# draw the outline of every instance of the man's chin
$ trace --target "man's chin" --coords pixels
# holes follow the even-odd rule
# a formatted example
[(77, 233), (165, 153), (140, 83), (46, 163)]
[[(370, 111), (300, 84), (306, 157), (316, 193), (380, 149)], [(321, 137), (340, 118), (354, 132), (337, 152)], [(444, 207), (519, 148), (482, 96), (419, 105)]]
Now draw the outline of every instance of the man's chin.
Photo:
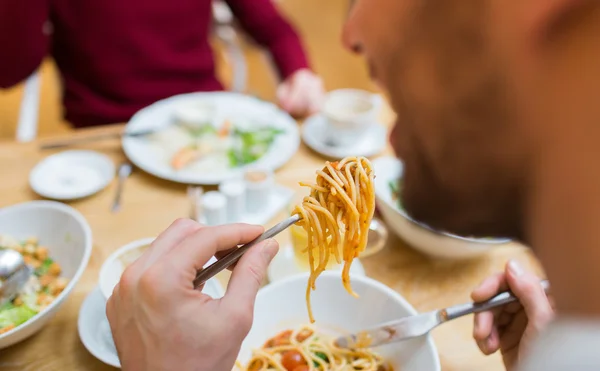
[(432, 198), (428, 198), (422, 202), (415, 198), (409, 196), (404, 204), (406, 213), (415, 221), (428, 227), (436, 231), (467, 237), (487, 237), (495, 235), (481, 225), (466, 218), (464, 214), (461, 215), (461, 211), (455, 208), (440, 204), (436, 205), (432, 202)]
[(488, 238), (492, 237), (499, 238), (509, 238), (518, 239), (519, 235), (509, 228), (503, 228), (502, 224), (491, 223), (483, 219), (471, 217), (469, 213), (453, 207), (452, 210), (441, 208), (423, 208), (408, 204), (405, 206), (405, 210), (412, 219), (418, 223), (423, 224), (436, 231), (451, 234), (458, 236), (476, 238)]

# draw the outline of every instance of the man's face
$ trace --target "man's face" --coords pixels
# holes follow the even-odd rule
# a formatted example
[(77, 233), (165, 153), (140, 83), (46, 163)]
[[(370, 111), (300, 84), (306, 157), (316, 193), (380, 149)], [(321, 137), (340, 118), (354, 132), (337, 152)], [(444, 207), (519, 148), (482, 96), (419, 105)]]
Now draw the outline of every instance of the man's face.
[(402, 197), (405, 208), (416, 219), (437, 228), (463, 235), (521, 237), (522, 176), (526, 161), (520, 137), (516, 108), (513, 103), (507, 56), (503, 55), (499, 39), (492, 29), (486, 0), (357, 0), (354, 5), (344, 30), (344, 44), (365, 56), (374, 79), (389, 93), (393, 107), (399, 117), (390, 138), (394, 149), (405, 165)]

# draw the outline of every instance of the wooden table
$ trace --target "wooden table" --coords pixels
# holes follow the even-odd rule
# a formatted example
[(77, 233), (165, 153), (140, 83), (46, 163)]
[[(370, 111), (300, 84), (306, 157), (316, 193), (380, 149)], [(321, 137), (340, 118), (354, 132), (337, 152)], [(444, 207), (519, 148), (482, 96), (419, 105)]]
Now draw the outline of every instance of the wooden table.
[[(90, 355), (79, 340), (77, 326), (79, 308), (87, 294), (96, 286), (99, 268), (110, 253), (126, 243), (142, 238), (155, 236), (169, 225), (175, 218), (188, 216), (189, 208), (185, 186), (163, 181), (136, 169), (125, 185), (121, 212), (116, 214), (109, 213), (116, 185), (115, 180), (102, 192), (86, 199), (69, 203), (86, 217), (93, 231), (94, 248), (86, 272), (55, 318), (39, 333), (17, 345), (0, 351), (0, 370), (12, 371), (91, 370), (108, 370), (112, 369)], [(509, 246), (496, 249), (486, 256), (475, 260), (459, 262), (431, 260), (410, 248), (392, 234), (384, 250), (363, 260), (367, 274), (398, 291), (421, 312), (468, 301), (470, 290), (487, 276), (501, 269), (509, 258), (516, 258), (527, 266), (538, 268), (537, 263), (527, 250), (519, 246)], [(471, 339), (472, 317), (466, 317), (447, 324), (435, 330), (433, 335), (438, 348), (444, 371), (492, 371), (504, 369), (498, 356), (484, 357)], [(0, 144), (0, 166), (2, 177), (0, 184), (0, 207), (40, 198), (28, 186), (28, 174), (38, 161), (53, 152), (39, 150), (39, 142), (24, 144), (6, 142)], [(303, 146), (289, 163), (276, 174), (277, 182), (298, 189), (297, 181), (313, 179), (315, 169), (323, 165), (323, 159)], [(101, 141), (84, 147), (106, 153), (118, 164), (125, 159), (117, 139)], [(68, 137), (93, 135), (98, 132), (119, 132), (121, 126), (78, 131)], [(284, 233), (277, 238), (282, 246), (288, 242), (288, 234)], [(228, 277), (224, 275), (219, 278), (225, 282)]]

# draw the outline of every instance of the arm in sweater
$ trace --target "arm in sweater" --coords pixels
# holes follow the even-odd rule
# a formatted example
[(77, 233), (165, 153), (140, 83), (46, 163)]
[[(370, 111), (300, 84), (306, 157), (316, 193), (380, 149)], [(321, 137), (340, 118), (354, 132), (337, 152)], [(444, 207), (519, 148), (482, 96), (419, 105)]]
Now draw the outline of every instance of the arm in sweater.
[(29, 76), (39, 65), (48, 51), (49, 45), (49, 35), (43, 31), (49, 15), (49, 0), (0, 0), (0, 48), (1, 52), (0, 63), (0, 88), (7, 88), (20, 82)]
[(295, 30), (291, 25), (277, 10), (271, 0), (226, 0), (229, 6), (241, 25), (255, 41), (267, 48), (270, 52), (278, 69), (280, 77), (284, 79), (296, 71), (303, 68), (308, 68), (308, 60), (299, 37)]

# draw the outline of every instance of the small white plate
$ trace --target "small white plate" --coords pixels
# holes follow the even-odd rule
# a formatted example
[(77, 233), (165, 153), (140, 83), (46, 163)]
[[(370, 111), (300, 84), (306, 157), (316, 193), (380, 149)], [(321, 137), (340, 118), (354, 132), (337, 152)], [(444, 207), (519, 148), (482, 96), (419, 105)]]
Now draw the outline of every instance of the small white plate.
[[(112, 336), (109, 323), (105, 313), (106, 301), (99, 287), (97, 285), (89, 295), (85, 299), (79, 311), (78, 324), (78, 328), (79, 336), (83, 344), (90, 353), (99, 360), (111, 366), (119, 368), (121, 367), (116, 348)], [(214, 298), (218, 298), (222, 297), (224, 292), (219, 282), (213, 278), (206, 282), (203, 292)]]
[[(291, 245), (287, 245), (280, 249), (279, 253), (275, 257), (269, 266), (268, 271), (268, 277), (270, 282), (278, 281), (291, 276), (308, 272), (308, 270), (300, 265), (297, 261), (294, 255), (293, 249)], [(350, 269), (350, 274), (360, 276), (365, 276), (366, 274), (364, 268), (359, 259), (355, 259)], [(341, 271), (344, 266), (340, 265), (332, 269), (327, 269), (333, 271)]]
[(212, 116), (212, 121), (219, 128), (226, 120), (266, 122), (272, 127), (285, 131), (277, 137), (267, 152), (255, 162), (246, 166), (231, 168), (222, 165), (216, 160), (210, 170), (196, 168), (192, 166), (179, 170), (173, 169), (170, 164), (170, 149), (165, 148), (165, 143), (155, 143), (150, 138), (125, 136), (122, 142), (123, 150), (130, 161), (142, 170), (159, 178), (185, 184), (208, 185), (215, 185), (227, 180), (241, 176), (248, 166), (264, 168), (273, 171), (286, 164), (297, 151), (300, 143), (300, 137), (297, 123), (292, 117), (274, 104), (249, 96), (228, 92), (201, 92), (174, 96), (157, 102), (141, 110), (134, 115), (126, 126), (125, 131), (134, 133), (167, 128), (174, 123), (174, 117), (182, 112), (182, 107), (212, 106), (215, 112)]
[(387, 141), (387, 131), (382, 125), (378, 124), (371, 125), (365, 135), (356, 143), (351, 146), (339, 146), (328, 144), (326, 140), (327, 126), (326, 118), (321, 115), (314, 115), (306, 120), (303, 125), (302, 138), (306, 145), (315, 151), (329, 158), (340, 159), (350, 156), (359, 156), (370, 157), (378, 154), (385, 149)]
[(49, 156), (36, 165), (30, 174), (29, 179), (31, 188), (42, 197), (58, 200), (71, 200), (86, 197), (96, 193), (105, 188), (111, 181), (115, 174), (115, 166), (108, 156), (94, 151), (82, 150), (70, 150)]

